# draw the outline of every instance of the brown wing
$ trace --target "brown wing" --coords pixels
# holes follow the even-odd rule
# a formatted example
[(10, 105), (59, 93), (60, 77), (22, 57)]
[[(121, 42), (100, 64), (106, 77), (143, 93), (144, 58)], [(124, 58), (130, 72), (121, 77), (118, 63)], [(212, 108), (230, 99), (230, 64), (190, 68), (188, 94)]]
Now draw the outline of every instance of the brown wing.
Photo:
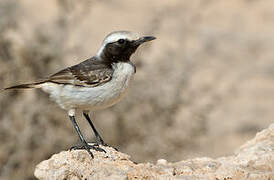
[(89, 86), (93, 87), (98, 86), (111, 80), (113, 72), (113, 70), (110, 64), (105, 62), (96, 60), (93, 58), (91, 58), (79, 64), (70, 67), (60, 71), (53, 75), (49, 77), (47, 81), (63, 84), (70, 84), (80, 86)]

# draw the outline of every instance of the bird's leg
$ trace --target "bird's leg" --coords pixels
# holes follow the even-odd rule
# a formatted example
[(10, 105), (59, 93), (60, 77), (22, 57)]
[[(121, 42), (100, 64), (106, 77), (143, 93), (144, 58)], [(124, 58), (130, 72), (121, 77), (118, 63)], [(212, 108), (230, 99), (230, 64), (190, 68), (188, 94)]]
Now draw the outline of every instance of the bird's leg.
[(106, 144), (105, 143), (100, 135), (96, 129), (89, 116), (87, 112), (84, 111), (83, 114), (86, 119), (90, 125), (94, 133), (96, 138), (96, 143), (97, 141), (98, 145), (108, 145)]
[[(83, 111), (83, 114), (85, 118), (86, 118), (90, 125), (96, 137), (96, 141), (98, 145), (101, 145), (111, 147), (111, 146), (105, 143), (100, 135), (96, 129), (89, 116), (88, 111)], [(114, 147), (113, 147), (117, 152), (118, 150), (118, 149)]]
[(105, 150), (104, 150), (101, 148), (100, 148), (97, 146), (87, 144), (87, 143), (84, 138), (76, 121), (74, 116), (69, 116), (71, 121), (72, 121), (74, 127), (83, 145), (84, 146), (76, 147), (77, 146), (70, 148), (73, 149), (84, 149), (82, 148), (86, 149), (88, 153), (89, 153), (92, 158), (94, 158), (94, 157), (91, 151), (89, 150), (92, 149), (93, 149), (97, 151), (105, 152)]

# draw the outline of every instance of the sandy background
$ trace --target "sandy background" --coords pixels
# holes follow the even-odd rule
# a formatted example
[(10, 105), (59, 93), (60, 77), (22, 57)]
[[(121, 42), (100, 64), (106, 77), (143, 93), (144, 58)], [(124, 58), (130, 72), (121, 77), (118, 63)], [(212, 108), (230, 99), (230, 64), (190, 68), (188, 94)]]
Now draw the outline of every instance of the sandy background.
[[(200, 0), (153, 0), (149, 1), (117, 0), (102, 1), (90, 0), (75, 1), (71, 0), (26, 0), (22, 1), (12, 0), (0, 0), (0, 88), (22, 82), (26, 82), (49, 75), (63, 68), (77, 63), (95, 54), (106, 34), (115, 30), (129, 30), (158, 37), (156, 41), (139, 49), (132, 59), (137, 66), (137, 73), (127, 96), (123, 101), (111, 108), (93, 114), (94, 121), (106, 142), (131, 155), (133, 160), (139, 162), (154, 162), (160, 158), (176, 161), (193, 157), (208, 156), (213, 157), (232, 154), (234, 149), (255, 135), (256, 132), (266, 127), (273, 122), (274, 92), (274, 1), (234, 0), (226, 1), (210, 0), (206, 1)], [(53, 102), (49, 100), (48, 95), (39, 90), (5, 92), (0, 94), (0, 179), (33, 179), (34, 166), (54, 153), (67, 149), (80, 142), (66, 113)], [(91, 129), (80, 114), (77, 119), (86, 138), (90, 141), (94, 140)]]

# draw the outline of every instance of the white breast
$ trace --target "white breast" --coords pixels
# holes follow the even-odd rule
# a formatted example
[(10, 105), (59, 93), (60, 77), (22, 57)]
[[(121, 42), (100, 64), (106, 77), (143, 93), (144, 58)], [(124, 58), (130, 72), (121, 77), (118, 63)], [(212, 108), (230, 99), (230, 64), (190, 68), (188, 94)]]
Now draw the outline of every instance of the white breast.
[(108, 82), (100, 86), (94, 87), (83, 87), (68, 85), (63, 85), (51, 83), (45, 83), (42, 87), (42, 89), (50, 94), (51, 98), (55, 100), (61, 107), (67, 110), (71, 109), (94, 110), (102, 109), (108, 107), (117, 103), (125, 94), (128, 88), (130, 81), (134, 74), (134, 67), (132, 64), (123, 62), (113, 64), (114, 73), (112, 79)]

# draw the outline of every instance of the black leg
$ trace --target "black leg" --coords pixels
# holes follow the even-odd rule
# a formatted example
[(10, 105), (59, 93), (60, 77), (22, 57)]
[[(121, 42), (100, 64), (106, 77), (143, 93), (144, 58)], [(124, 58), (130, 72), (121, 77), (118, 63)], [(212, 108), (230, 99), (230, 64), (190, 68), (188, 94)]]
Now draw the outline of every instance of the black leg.
[(96, 142), (100, 145), (106, 145), (103, 140), (102, 138), (96, 129), (89, 116), (88, 113), (83, 112), (84, 117), (86, 118), (90, 125), (96, 137)]
[(98, 150), (96, 151), (101, 151), (105, 152), (104, 150), (98, 147), (92, 145), (88, 145), (83, 136), (77, 123), (76, 122), (75, 117), (73, 116), (69, 116), (71, 121), (72, 121), (74, 127), (83, 145), (83, 146), (78, 147), (80, 148), (74, 147), (71, 149), (80, 149), (85, 148), (92, 158), (94, 158), (94, 157), (91, 151), (89, 150), (91, 149)]

